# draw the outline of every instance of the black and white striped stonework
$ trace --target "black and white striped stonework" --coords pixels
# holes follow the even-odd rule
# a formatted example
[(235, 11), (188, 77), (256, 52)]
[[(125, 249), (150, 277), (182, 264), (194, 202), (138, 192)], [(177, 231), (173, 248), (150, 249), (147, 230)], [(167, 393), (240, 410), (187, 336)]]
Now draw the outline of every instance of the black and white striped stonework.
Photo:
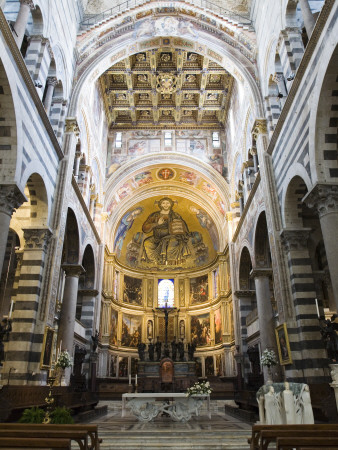
[(316, 292), (308, 246), (308, 242), (310, 229), (298, 229), (291, 230), (285, 229), (281, 234), (283, 246), (287, 257), (289, 269), (293, 301), (294, 319), (287, 323), (292, 357), (292, 364), (285, 367), (287, 380), (300, 382), (305, 381), (309, 383), (314, 379), (318, 382), (328, 382), (327, 374), (324, 368), (327, 366), (327, 358), (319, 328), (319, 326), (315, 303)]
[(24, 230), (25, 246), (20, 271), (20, 275), (15, 294), (15, 311), (13, 318), (12, 330), (6, 356), (6, 362), (10, 367), (14, 363), (17, 370), (11, 377), (14, 383), (17, 380), (26, 380), (29, 372), (39, 372), (40, 362), (44, 332), (44, 325), (40, 324), (37, 317), (43, 272), (45, 264), (45, 258), (47, 246), (50, 238), (50, 233), (48, 229)]

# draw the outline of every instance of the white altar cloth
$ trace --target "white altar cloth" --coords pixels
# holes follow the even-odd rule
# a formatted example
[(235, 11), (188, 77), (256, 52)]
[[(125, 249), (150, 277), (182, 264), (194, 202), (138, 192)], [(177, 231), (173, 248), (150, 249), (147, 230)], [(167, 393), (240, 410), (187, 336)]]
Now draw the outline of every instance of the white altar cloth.
[(185, 393), (124, 393), (122, 396), (122, 417), (125, 417), (127, 407), (142, 421), (148, 421), (152, 420), (160, 413), (167, 413), (173, 420), (185, 422), (189, 420), (194, 412), (197, 415), (204, 401), (207, 400), (207, 411), (209, 419), (211, 418), (210, 405), (210, 395), (195, 395), (187, 397)]

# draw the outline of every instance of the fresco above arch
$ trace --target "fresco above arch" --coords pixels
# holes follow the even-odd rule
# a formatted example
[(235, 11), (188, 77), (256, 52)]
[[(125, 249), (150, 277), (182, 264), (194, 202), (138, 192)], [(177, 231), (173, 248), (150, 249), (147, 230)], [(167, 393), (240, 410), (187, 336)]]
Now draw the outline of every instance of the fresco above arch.
[(140, 269), (171, 270), (179, 270), (203, 266), (214, 260), (219, 249), (219, 240), (216, 227), (213, 221), (206, 211), (193, 202), (176, 196), (159, 196), (144, 200), (127, 211), (121, 219), (117, 228), (113, 242), (113, 250), (120, 262), (134, 268)]

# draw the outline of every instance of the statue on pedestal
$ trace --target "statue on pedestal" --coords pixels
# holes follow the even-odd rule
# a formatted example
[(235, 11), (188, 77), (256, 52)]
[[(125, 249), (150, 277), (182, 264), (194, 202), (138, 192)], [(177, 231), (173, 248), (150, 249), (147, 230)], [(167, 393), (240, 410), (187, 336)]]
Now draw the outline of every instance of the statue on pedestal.
[(323, 338), (326, 344), (327, 354), (328, 352), (328, 357), (332, 363), (338, 363), (338, 337), (337, 333), (338, 329), (338, 324), (336, 321), (337, 316), (335, 313), (331, 318), (331, 320), (328, 319), (323, 321), (325, 325), (320, 325), (320, 330)]
[(155, 345), (156, 351), (157, 360), (159, 361), (161, 358), (161, 350), (162, 344), (159, 340), (159, 335), (157, 338), (157, 341)]
[(150, 361), (154, 361), (154, 355), (155, 347), (154, 343), (151, 342), (151, 339), (150, 342), (148, 346), (148, 351), (149, 359)]
[(191, 342), (193, 343), (188, 343), (188, 357), (189, 361), (193, 361), (194, 357), (194, 353), (196, 349), (196, 345), (195, 342)]
[(140, 360), (143, 361), (145, 360), (145, 351), (146, 345), (147, 344), (139, 342), (137, 348), (138, 348), (138, 352)]
[(177, 353), (177, 349), (176, 336), (175, 336), (173, 341), (171, 342), (172, 354), (172, 360), (175, 361), (176, 361)]
[(5, 357), (4, 350), (4, 346), (3, 342), (4, 342), (8, 341), (9, 333), (12, 331), (11, 320), (6, 318), (3, 318), (0, 325), (0, 368), (3, 364), (1, 363), (4, 361)]
[(177, 345), (179, 354), (179, 359), (181, 362), (184, 361), (184, 343), (182, 338), (178, 343)]

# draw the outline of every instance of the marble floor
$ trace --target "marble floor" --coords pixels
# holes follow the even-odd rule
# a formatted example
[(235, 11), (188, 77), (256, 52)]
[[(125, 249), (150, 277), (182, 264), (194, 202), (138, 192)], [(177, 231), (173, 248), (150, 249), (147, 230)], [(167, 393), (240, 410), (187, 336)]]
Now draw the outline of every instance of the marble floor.
[(211, 402), (211, 419), (208, 418), (206, 407), (201, 409), (199, 417), (193, 416), (191, 420), (185, 423), (175, 422), (168, 417), (158, 417), (150, 422), (139, 422), (137, 418), (130, 413), (125, 418), (121, 418), (121, 402), (100, 402), (100, 405), (106, 403), (108, 407), (108, 414), (90, 422), (99, 424), (99, 436), (104, 440), (99, 448), (103, 450), (114, 449), (190, 449), (211, 449), (246, 450), (250, 448), (246, 441), (251, 434), (251, 426), (224, 413), (224, 401)]

